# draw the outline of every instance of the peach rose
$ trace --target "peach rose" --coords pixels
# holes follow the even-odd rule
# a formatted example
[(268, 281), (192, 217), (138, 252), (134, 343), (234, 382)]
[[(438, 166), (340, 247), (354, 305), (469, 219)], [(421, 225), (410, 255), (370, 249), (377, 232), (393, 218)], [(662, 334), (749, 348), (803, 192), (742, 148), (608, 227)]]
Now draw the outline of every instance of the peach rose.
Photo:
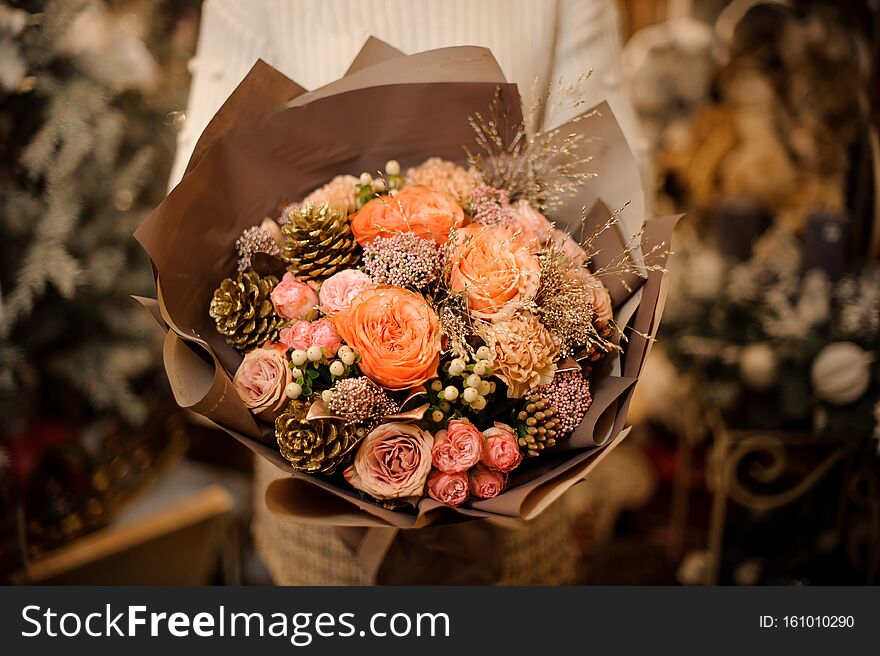
[(291, 320), (297, 319), (312, 320), (317, 314), (318, 296), (314, 289), (307, 283), (298, 279), (291, 273), (287, 271), (279, 283), (271, 292), (270, 297), (277, 314), (283, 318)]
[(571, 276), (577, 280), (579, 284), (583, 286), (585, 293), (590, 295), (594, 313), (594, 320), (599, 328), (605, 327), (613, 317), (613, 310), (612, 301), (609, 292), (602, 282), (587, 269), (582, 267), (574, 267), (566, 275)]
[(483, 431), (484, 438), (483, 451), (481, 462), (488, 467), (503, 472), (509, 472), (518, 467), (522, 459), (515, 432), (509, 425), (495, 421), (494, 426)]
[(487, 499), (498, 496), (503, 490), (507, 482), (507, 476), (505, 473), (487, 468), (483, 465), (479, 464), (468, 472), (470, 492), (474, 496), (478, 498)]
[(325, 318), (314, 322), (310, 324), (309, 346), (317, 346), (323, 349), (325, 357), (330, 358), (335, 356), (341, 345), (341, 339), (332, 320)]
[(375, 285), (369, 276), (361, 271), (351, 269), (347, 269), (338, 272), (324, 281), (319, 292), (319, 298), (322, 311), (326, 314), (331, 314), (342, 311), (348, 308), (352, 298), (362, 291), (375, 287)]
[(468, 419), (450, 420), (447, 429), (439, 431), (436, 435), (432, 452), (433, 465), (439, 470), (447, 473), (462, 472), (467, 470), (479, 462), (482, 454), (483, 435)]
[(419, 385), (437, 376), (441, 343), (438, 316), (421, 295), (401, 288), (381, 286), (374, 289), (365, 290), (353, 298), (348, 309), (334, 315), (334, 323), (343, 340), (362, 356), (358, 366), (364, 374), (378, 384), (391, 390), (403, 390)]
[(593, 294), (593, 307), (595, 315), (595, 321), (600, 328), (606, 326), (613, 317), (613, 311), (612, 300), (608, 291), (604, 284), (594, 276), (590, 275), (590, 281), (589, 286), (592, 290)]
[(279, 334), (279, 341), (291, 349), (305, 350), (309, 348), (310, 344), (311, 324), (307, 321), (297, 321), (282, 329)]
[(352, 465), (344, 471), (344, 477), (352, 486), (378, 499), (393, 499), (422, 496), (426, 480), (431, 467), (431, 449), (433, 445), (433, 436), (411, 424), (393, 422), (380, 425), (367, 434), (357, 451)]
[(395, 196), (382, 196), (371, 200), (351, 217), (351, 228), (357, 242), (363, 247), (379, 236), (390, 236), (396, 233), (411, 232), (422, 238), (434, 241), (440, 245), (447, 242), (451, 229), (462, 226), (464, 219), (464, 213), (461, 207), (452, 196), (444, 192), (436, 191), (422, 185), (414, 185), (405, 188)]
[(550, 221), (539, 211), (535, 208), (525, 199), (521, 199), (509, 206), (512, 215), (513, 221), (512, 225), (520, 230), (529, 232), (534, 235), (539, 242), (544, 242), (548, 239), (551, 227)]
[(494, 322), (509, 319), (521, 305), (535, 296), (539, 283), (541, 264), (531, 252), (520, 230), (500, 225), (488, 228), (474, 224), (461, 229), (456, 236), (458, 243), (452, 256), (449, 285), (452, 290), (466, 292), (471, 313), (476, 318)]
[(549, 237), (552, 243), (565, 255), (569, 262), (579, 267), (585, 266), (588, 259), (587, 254), (580, 244), (568, 233), (557, 228), (552, 228), (549, 232)]
[(469, 481), (467, 473), (463, 472), (449, 473), (434, 469), (429, 475), (426, 482), (428, 495), (439, 502), (453, 507), (457, 507), (467, 500), (469, 493)]
[(245, 405), (255, 414), (268, 410), (280, 411), (286, 402), (285, 388), (293, 380), (286, 355), (286, 346), (268, 343), (264, 347), (255, 349), (247, 353), (235, 374), (233, 380), (233, 386)]

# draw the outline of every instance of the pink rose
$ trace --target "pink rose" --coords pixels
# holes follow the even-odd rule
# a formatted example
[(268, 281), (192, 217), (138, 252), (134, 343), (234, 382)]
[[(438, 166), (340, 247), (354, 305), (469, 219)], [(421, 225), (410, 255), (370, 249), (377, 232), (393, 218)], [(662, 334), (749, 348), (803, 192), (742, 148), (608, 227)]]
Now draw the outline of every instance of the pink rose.
[(507, 475), (502, 472), (490, 469), (481, 464), (476, 466), (468, 472), (469, 481), (471, 494), (477, 498), (488, 499), (498, 496), (504, 488), (507, 482)]
[(244, 404), (256, 414), (267, 410), (280, 411), (286, 402), (285, 388), (293, 380), (285, 353), (287, 349), (282, 345), (268, 343), (264, 347), (252, 350), (246, 354), (233, 379), (233, 385)]
[(433, 469), (427, 479), (427, 492), (430, 497), (440, 502), (453, 507), (457, 507), (467, 500), (469, 492), (469, 481), (466, 472), (460, 472), (448, 473)]
[(556, 228), (552, 228), (549, 232), (550, 239), (556, 246), (567, 258), (574, 266), (584, 267), (588, 259), (587, 254), (579, 243), (572, 238), (570, 234)]
[(437, 433), (432, 451), (432, 458), (434, 466), (441, 471), (448, 473), (465, 471), (479, 462), (482, 453), (483, 435), (471, 422), (466, 419), (450, 421), (446, 430), (442, 430)]
[(367, 274), (357, 270), (349, 269), (340, 271), (324, 281), (319, 292), (320, 304), (324, 313), (331, 314), (347, 310), (352, 299), (362, 291), (373, 288), (376, 286)]
[(314, 322), (310, 325), (311, 329), (309, 339), (309, 346), (317, 346), (322, 348), (326, 357), (331, 358), (335, 356), (341, 345), (341, 339), (335, 327), (334, 322), (330, 319), (325, 318)]
[(423, 494), (426, 480), (431, 467), (431, 450), (434, 440), (430, 434), (413, 425), (399, 422), (393, 422), (380, 425), (367, 434), (357, 451), (352, 465), (344, 471), (344, 477), (352, 486), (378, 499), (392, 499), (412, 497), (419, 497)]
[(294, 277), (292, 273), (286, 272), (281, 281), (271, 292), (270, 297), (278, 315), (285, 319), (292, 320), (296, 319), (311, 320), (317, 315), (318, 295), (310, 285)]
[(516, 434), (511, 427), (503, 423), (495, 422), (494, 426), (483, 431), (484, 438), (483, 451), (481, 462), (489, 468), (503, 472), (510, 472), (520, 464), (522, 457), (518, 445)]
[(283, 344), (292, 349), (303, 350), (307, 350), (311, 344), (311, 333), (312, 327), (309, 321), (297, 321), (280, 330), (279, 339)]
[(540, 212), (535, 208), (525, 199), (524, 198), (509, 206), (513, 219), (513, 225), (520, 230), (533, 234), (539, 242), (545, 242), (548, 238), (551, 227), (550, 221)]

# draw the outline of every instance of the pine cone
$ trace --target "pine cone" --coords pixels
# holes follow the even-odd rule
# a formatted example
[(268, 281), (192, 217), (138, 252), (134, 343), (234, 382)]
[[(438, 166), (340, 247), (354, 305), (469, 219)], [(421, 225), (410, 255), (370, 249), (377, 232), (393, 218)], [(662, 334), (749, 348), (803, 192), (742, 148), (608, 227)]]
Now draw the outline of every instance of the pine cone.
[(333, 209), (327, 203), (319, 205), (306, 205), (297, 209), (287, 208), (282, 229), (283, 240), (282, 256), (291, 272), (301, 280), (323, 280), (343, 269), (355, 268), (360, 260), (360, 249), (352, 234), (347, 214)]
[(555, 445), (557, 437), (562, 437), (557, 429), (560, 423), (555, 409), (545, 397), (537, 396), (525, 402), (516, 415), (517, 423), (516, 427), (520, 449), (524, 454), (533, 457), (540, 455), (540, 451)]
[(365, 431), (361, 428), (348, 425), (336, 420), (315, 420), (309, 421), (305, 419), (310, 403), (295, 400), (290, 402), (284, 411), (275, 421), (276, 439), (283, 457), (287, 459), (296, 470), (311, 474), (332, 474), (349, 459)]
[(215, 320), (218, 330), (230, 345), (243, 352), (261, 345), (266, 341), (277, 339), (279, 328), (283, 322), (276, 313), (269, 297), (272, 290), (278, 283), (278, 279), (273, 276), (262, 277), (254, 271), (249, 271), (235, 277), (224, 279), (214, 294), (209, 310), (210, 316)]

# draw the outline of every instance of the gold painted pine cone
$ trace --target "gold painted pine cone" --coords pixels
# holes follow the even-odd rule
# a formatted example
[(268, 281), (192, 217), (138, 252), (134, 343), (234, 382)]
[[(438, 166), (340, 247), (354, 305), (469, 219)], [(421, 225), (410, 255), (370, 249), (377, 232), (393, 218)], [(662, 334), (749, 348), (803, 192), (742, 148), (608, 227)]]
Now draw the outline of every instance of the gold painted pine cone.
[(365, 433), (364, 429), (335, 420), (305, 420), (310, 403), (293, 399), (275, 421), (275, 429), (276, 439), (282, 456), (290, 462), (294, 469), (311, 474), (332, 474), (341, 466), (347, 463)]
[(297, 209), (288, 210), (282, 230), (282, 257), (290, 270), (298, 279), (323, 281), (339, 271), (356, 267), (361, 257), (360, 248), (353, 236), (347, 214), (333, 209), (327, 203), (319, 205), (308, 204)]
[(519, 410), (516, 417), (516, 427), (520, 451), (525, 455), (532, 457), (538, 456), (544, 449), (552, 447), (561, 436), (558, 429), (560, 422), (556, 415), (556, 411), (546, 398), (538, 396), (526, 401)]
[(229, 344), (238, 350), (244, 352), (260, 346), (268, 340), (276, 340), (283, 320), (276, 314), (269, 295), (279, 281), (273, 276), (262, 277), (254, 271), (248, 271), (233, 278), (225, 278), (215, 292), (210, 305), (209, 314), (215, 320), (218, 330), (226, 339)]

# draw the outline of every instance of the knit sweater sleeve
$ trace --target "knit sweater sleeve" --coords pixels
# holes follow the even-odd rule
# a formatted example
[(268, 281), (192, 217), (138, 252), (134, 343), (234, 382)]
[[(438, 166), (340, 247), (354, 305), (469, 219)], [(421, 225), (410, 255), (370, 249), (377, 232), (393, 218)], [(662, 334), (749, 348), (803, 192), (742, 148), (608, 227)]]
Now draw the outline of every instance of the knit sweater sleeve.
[[(554, 127), (606, 99), (623, 129), (631, 148), (636, 152), (639, 144), (637, 119), (624, 80), (620, 62), (621, 44), (619, 17), (615, 3), (607, 0), (559, 0), (556, 34), (544, 124), (546, 128)], [(582, 103), (577, 107), (573, 106), (576, 101)]]
[(261, 16), (255, 11), (262, 3), (246, 3), (235, 0), (208, 0), (203, 4), (199, 40), (196, 56), (190, 62), (192, 77), (184, 127), (178, 135), (176, 155), (169, 182), (169, 189), (174, 187), (182, 177), (199, 136), (224, 102), (258, 59), (262, 58), (271, 62), (272, 56), (265, 29), (260, 27)]

